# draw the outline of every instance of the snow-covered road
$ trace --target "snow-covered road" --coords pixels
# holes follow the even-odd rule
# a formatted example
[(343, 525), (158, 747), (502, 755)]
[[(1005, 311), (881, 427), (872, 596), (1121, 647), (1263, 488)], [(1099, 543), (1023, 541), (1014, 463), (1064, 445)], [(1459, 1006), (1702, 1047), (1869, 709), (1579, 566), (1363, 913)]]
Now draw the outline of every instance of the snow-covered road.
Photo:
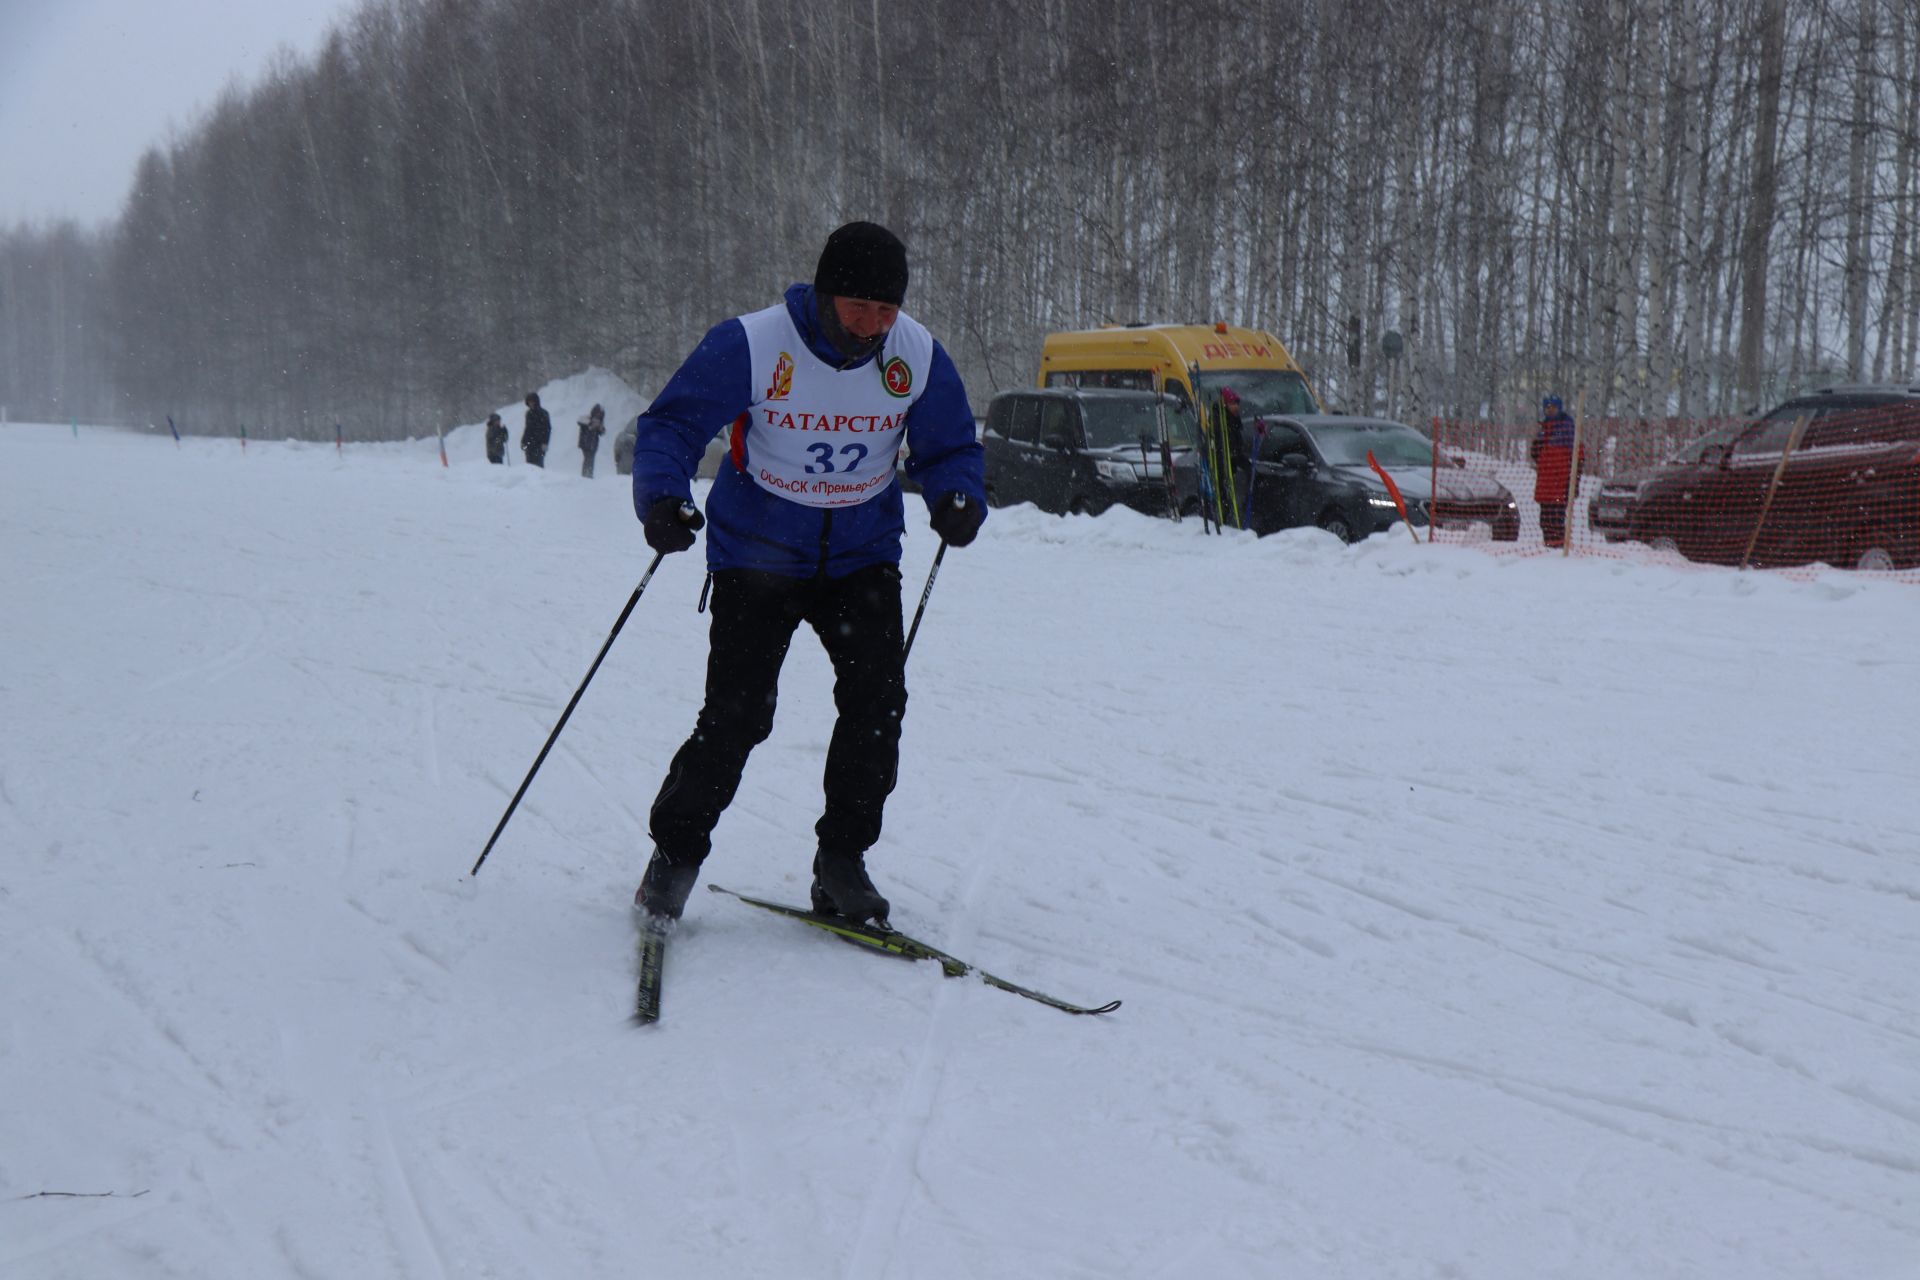
[[(1256, 541), (1114, 512), (1097, 520), (997, 511), (976, 546), (948, 555), (914, 651), (902, 777), (871, 865), (900, 925), (1013, 980), (1123, 1010), (1080, 1020), (697, 893), (671, 955), (663, 1023), (632, 1029), (629, 900), (646, 852), (646, 807), (696, 709), (706, 651), (697, 556), (664, 564), (479, 878), (465, 874), (648, 561), (621, 479), (484, 466), (470, 428), (434, 444), (332, 449), (13, 425), (0, 431), (0, 1267), (5, 1279), (750, 1276), (1602, 1280), (1852, 1280), (1920, 1276), (1920, 587), (1833, 574), (1811, 581), (1614, 561), (1507, 558), (1383, 537), (1350, 549), (1313, 530)], [(707, 880), (802, 901), (832, 705), (828, 664), (804, 633), (787, 664), (779, 720), (718, 832)], [(913, 498), (905, 571), (911, 608), (935, 547)]]

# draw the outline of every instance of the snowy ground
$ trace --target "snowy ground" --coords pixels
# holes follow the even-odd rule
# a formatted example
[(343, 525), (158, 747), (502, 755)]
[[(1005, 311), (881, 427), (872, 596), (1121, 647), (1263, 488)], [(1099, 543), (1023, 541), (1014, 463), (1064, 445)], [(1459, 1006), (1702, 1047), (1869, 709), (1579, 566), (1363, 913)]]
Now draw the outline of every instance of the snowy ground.
[[(1222, 539), (1118, 511), (1094, 521), (999, 511), (975, 547), (948, 555), (914, 651), (902, 776), (872, 865), (901, 925), (1015, 980), (1122, 1010), (1082, 1020), (697, 893), (670, 960), (664, 1022), (632, 1029), (629, 898), (642, 866), (646, 805), (694, 714), (705, 650), (696, 557), (665, 563), (480, 877), (466, 873), (648, 560), (620, 478), (582, 480), (562, 421), (552, 471), (485, 467), (473, 427), (437, 444), (333, 449), (12, 425), (0, 443), (0, 1277), (34, 1277), (1195, 1277), (1834, 1280), (1920, 1276), (1920, 645), (1920, 587), (1829, 574), (1815, 580), (1412, 545), (1402, 532), (1347, 549), (1318, 533)], [(719, 831), (708, 880), (793, 901), (803, 898), (830, 705), (826, 660), (803, 634), (787, 667), (780, 719)], [(935, 547), (917, 514), (904, 569), (914, 599)]]

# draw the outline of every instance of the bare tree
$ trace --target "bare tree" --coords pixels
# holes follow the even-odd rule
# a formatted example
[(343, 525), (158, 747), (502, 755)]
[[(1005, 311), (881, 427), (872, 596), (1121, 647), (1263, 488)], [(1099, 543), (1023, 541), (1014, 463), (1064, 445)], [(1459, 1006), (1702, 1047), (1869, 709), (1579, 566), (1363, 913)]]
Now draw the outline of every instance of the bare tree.
[(1768, 255), (1774, 221), (1779, 177), (1776, 160), (1785, 30), (1785, 0), (1762, 0), (1759, 27), (1758, 105), (1754, 125), (1754, 156), (1740, 254), (1741, 283), (1740, 296), (1741, 317), (1737, 380), (1746, 404), (1758, 405), (1763, 387), (1762, 359), (1767, 317)]
[[(1544, 389), (1586, 393), (1589, 414), (1708, 415), (1835, 372), (1912, 377), (1920, 350), (1920, 53), (1907, 0), (1611, 0), (1601, 7), (1570, 0), (1306, 0), (1279, 13), (1211, 0), (935, 0), (896, 24), (871, 0), (722, 0), (696, 7), (659, 0), (363, 0), (310, 60), (284, 59), (142, 159), (121, 217), (90, 241), (37, 227), (0, 234), (0, 397), (88, 393), (122, 417), (172, 412), (190, 429), (392, 435), (473, 419), (545, 378), (597, 363), (652, 387), (709, 326), (806, 277), (823, 231), (848, 216), (887, 220), (914, 246), (914, 309), (941, 331), (977, 395), (1030, 380), (1046, 330), (1131, 320), (1238, 321), (1277, 331), (1338, 403), (1408, 414), (1522, 414)], [(1390, 327), (1408, 344), (1389, 368), (1378, 343)]]

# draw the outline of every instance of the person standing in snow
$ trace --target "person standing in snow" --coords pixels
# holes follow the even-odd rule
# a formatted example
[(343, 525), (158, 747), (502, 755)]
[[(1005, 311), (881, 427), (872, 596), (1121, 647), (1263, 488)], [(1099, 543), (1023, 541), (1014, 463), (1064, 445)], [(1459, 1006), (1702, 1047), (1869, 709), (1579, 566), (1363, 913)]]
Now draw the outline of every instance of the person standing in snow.
[(1561, 547), (1565, 544), (1567, 506), (1571, 474), (1580, 465), (1573, 459), (1576, 436), (1575, 421), (1566, 411), (1560, 396), (1550, 394), (1542, 401), (1542, 414), (1538, 430), (1529, 447), (1529, 457), (1536, 469), (1535, 499), (1539, 506), (1543, 540), (1548, 547)]
[(541, 406), (538, 394), (530, 392), (525, 399), (526, 410), (521, 443), (521, 447), (529, 464), (538, 467), (544, 467), (544, 458), (551, 438), (551, 422), (549, 413)]
[(488, 461), (493, 464), (504, 464), (504, 451), (509, 438), (509, 431), (505, 426), (499, 412), (489, 413), (485, 428), (485, 444)]
[(691, 504), (691, 480), (708, 441), (730, 425), (730, 450), (708, 492), (708, 552), (712, 617), (704, 702), (693, 731), (674, 756), (650, 812), (653, 853), (634, 899), (636, 910), (655, 917), (679, 918), (751, 751), (771, 733), (778, 675), (799, 622), (814, 629), (834, 666), (836, 719), (826, 755), (811, 895), (816, 912), (884, 922), (890, 905), (869, 879), (864, 856), (880, 837), (884, 804), (896, 781), (899, 739), (906, 702), (900, 570), (905, 508), (895, 462), (904, 440), (911, 453), (904, 469), (923, 489), (933, 531), (954, 548), (971, 544), (986, 516), (983, 459), (964, 386), (949, 356), (922, 324), (900, 311), (910, 278), (905, 247), (889, 230), (870, 222), (852, 222), (831, 233), (810, 284), (794, 283), (775, 306), (721, 322), (707, 333), (637, 423), (633, 471), (634, 504), (649, 545), (662, 554), (687, 550), (707, 521)]
[(579, 420), (579, 448), (583, 454), (582, 475), (586, 478), (593, 478), (595, 458), (600, 441), (605, 432), (604, 411), (602, 405), (594, 404), (587, 416)]

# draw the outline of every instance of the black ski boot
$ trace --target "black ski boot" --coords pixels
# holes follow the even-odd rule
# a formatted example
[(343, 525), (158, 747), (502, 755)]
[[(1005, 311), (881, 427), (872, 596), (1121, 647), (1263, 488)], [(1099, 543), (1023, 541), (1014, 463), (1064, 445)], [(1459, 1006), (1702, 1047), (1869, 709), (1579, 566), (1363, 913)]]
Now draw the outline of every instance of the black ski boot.
[(680, 918), (697, 879), (699, 868), (698, 862), (675, 862), (656, 846), (634, 898), (634, 910), (646, 916), (676, 920)]
[(839, 853), (822, 849), (816, 855), (811, 893), (812, 908), (817, 914), (838, 916), (857, 921), (871, 921), (885, 926), (890, 904), (874, 887), (865, 870), (862, 853)]

